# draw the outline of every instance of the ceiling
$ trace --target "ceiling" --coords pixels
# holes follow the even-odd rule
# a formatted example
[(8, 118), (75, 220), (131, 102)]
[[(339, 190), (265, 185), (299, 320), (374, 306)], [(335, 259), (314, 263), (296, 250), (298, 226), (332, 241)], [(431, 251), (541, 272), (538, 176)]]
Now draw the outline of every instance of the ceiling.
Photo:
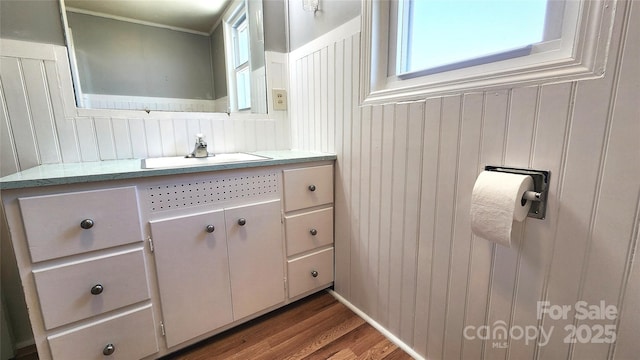
[(85, 12), (102, 14), (112, 17), (120, 17), (182, 29), (209, 34), (231, 0), (64, 0), (66, 9), (72, 11), (76, 9)]

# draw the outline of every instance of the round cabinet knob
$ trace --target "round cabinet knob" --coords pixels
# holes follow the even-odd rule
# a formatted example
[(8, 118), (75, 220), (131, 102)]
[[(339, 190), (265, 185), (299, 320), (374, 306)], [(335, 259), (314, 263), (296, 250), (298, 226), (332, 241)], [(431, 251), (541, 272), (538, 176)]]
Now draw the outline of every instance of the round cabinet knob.
[(102, 293), (104, 289), (104, 287), (100, 284), (96, 284), (90, 290), (92, 295), (98, 295)]
[(246, 219), (244, 218), (240, 218), (238, 221), (238, 225), (243, 226), (246, 224)]
[(308, 188), (309, 190), (313, 192), (314, 191), (316, 190), (316, 186), (312, 184), (313, 185), (309, 185)]
[(212, 233), (216, 230), (215, 229), (214, 225), (207, 225), (206, 228), (206, 232), (211, 233)]
[(311, 229), (310, 232), (311, 235), (313, 236), (317, 235), (318, 231), (315, 229)]
[(108, 344), (104, 347), (103, 351), (103, 355), (109, 356), (115, 352), (115, 346), (112, 344)]
[(313, 276), (314, 278), (318, 276), (318, 272), (315, 270), (311, 271), (312, 278)]
[(91, 219), (85, 219), (81, 221), (80, 225), (82, 229), (89, 229), (93, 227), (94, 225), (94, 221)]

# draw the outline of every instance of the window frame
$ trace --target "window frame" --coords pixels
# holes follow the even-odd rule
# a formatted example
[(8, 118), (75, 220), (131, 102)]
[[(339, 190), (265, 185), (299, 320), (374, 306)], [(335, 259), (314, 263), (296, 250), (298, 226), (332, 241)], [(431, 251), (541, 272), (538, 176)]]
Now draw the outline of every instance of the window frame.
[[(235, 88), (235, 97), (237, 110), (242, 111), (251, 109), (251, 96), (250, 85), (247, 90), (246, 83), (241, 86), (240, 84), (244, 78), (239, 74), (246, 73), (250, 80), (251, 75), (250, 64), (250, 51), (249, 40), (248, 15), (245, 9), (237, 14), (231, 23), (233, 43), (232, 41), (234, 58), (233, 65), (233, 76)], [(246, 31), (245, 35), (247, 36), (246, 42), (247, 48), (245, 49), (247, 53), (245, 62), (240, 60), (241, 54), (241, 45), (240, 36), (241, 30)], [(246, 98), (246, 106), (241, 106), (240, 98)], [(242, 96), (239, 92), (240, 89), (244, 89), (244, 93)]]
[(229, 111), (234, 112), (250, 112), (252, 107), (251, 100), (251, 88), (244, 90), (248, 98), (248, 107), (239, 107), (238, 81), (240, 77), (236, 76), (241, 72), (248, 72), (251, 78), (251, 46), (248, 47), (248, 56), (247, 61), (237, 65), (237, 60), (239, 55), (238, 40), (238, 34), (237, 27), (246, 26), (247, 33), (249, 30), (249, 15), (247, 11), (247, 3), (243, 0), (234, 0), (223, 17), (223, 35), (225, 38), (225, 53), (227, 76), (227, 93), (229, 101)]
[(362, 4), (361, 45), (363, 61), (361, 69), (361, 104), (379, 104), (401, 101), (408, 101), (456, 93), (546, 83), (554, 83), (593, 78), (599, 78), (603, 76), (616, 6), (615, 1), (573, 0), (566, 1), (565, 20), (571, 16), (577, 17), (575, 29), (568, 29), (564, 26), (559, 50), (538, 52), (522, 57), (516, 57), (502, 61), (491, 62), (424, 75), (418, 73), (413, 76), (388, 76), (388, 71), (396, 67), (395, 58), (390, 56), (390, 40), (397, 41), (398, 31), (389, 21), (390, 17), (397, 18), (397, 10), (388, 1), (364, 0)]

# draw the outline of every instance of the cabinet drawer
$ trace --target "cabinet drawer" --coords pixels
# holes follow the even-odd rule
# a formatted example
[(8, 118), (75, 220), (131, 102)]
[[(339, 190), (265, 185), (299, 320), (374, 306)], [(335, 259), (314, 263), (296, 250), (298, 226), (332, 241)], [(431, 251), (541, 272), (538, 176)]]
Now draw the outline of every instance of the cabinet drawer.
[[(138, 209), (136, 187), (121, 188), (20, 198), (19, 202), (32, 261), (36, 262), (134, 242), (142, 240), (142, 236)], [(81, 227), (82, 220), (90, 220), (94, 223), (89, 227), (90, 222), (83, 223), (86, 228)]]
[(330, 248), (304, 256), (303, 257), (288, 261), (289, 297), (291, 298), (322, 286), (329, 285), (334, 279), (334, 249)]
[(41, 270), (33, 271), (45, 326), (48, 329), (79, 320), (135, 303), (149, 298), (149, 294), (143, 254), (143, 249), (102, 257)]
[(328, 208), (297, 215), (285, 217), (286, 238), (287, 248), (287, 255), (289, 256), (333, 243), (333, 208)]
[[(157, 352), (158, 346), (155, 334), (156, 333), (151, 305), (121, 314), (86, 326), (75, 328), (69, 331), (47, 337), (53, 359), (81, 359), (86, 360), (121, 359), (125, 360), (142, 358)], [(110, 356), (104, 356), (110, 352), (107, 348), (110, 344), (113, 350)]]
[(313, 167), (289, 170), (284, 170), (284, 175), (285, 211), (291, 211), (304, 208), (331, 203), (333, 202), (333, 166), (331, 165)]

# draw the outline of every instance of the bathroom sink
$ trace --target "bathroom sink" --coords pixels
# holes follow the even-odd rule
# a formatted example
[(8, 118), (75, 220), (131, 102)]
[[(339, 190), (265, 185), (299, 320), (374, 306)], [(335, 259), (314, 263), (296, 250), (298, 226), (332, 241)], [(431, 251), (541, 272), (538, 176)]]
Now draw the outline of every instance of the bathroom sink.
[(245, 153), (223, 153), (217, 154), (204, 158), (194, 158), (196, 157), (187, 158), (183, 156), (171, 157), (163, 157), (142, 159), (142, 168), (145, 169), (170, 168), (177, 168), (195, 166), (201, 166), (223, 164), (255, 161), (269, 159), (268, 157), (261, 156)]

